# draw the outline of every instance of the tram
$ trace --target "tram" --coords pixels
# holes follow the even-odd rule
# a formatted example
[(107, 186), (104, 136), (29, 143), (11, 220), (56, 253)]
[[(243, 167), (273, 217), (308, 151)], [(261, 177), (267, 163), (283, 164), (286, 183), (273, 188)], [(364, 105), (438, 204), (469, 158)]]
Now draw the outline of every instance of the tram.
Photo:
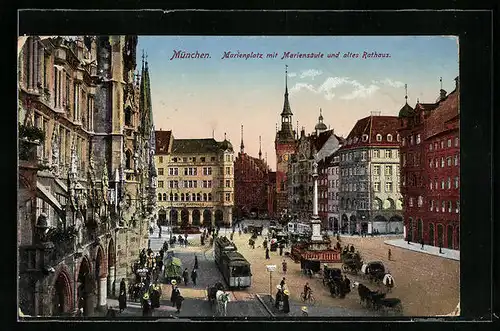
[(245, 259), (243, 255), (237, 252), (237, 246), (225, 236), (223, 237), (217, 237), (214, 244), (214, 259), (229, 288), (245, 288), (251, 286), (251, 264)]

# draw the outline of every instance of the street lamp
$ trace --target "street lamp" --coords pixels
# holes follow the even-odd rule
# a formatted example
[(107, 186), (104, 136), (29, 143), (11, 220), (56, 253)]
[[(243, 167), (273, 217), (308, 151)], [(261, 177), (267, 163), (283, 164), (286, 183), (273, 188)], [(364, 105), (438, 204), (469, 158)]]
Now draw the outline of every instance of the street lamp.
[(273, 299), (272, 290), (272, 274), (276, 269), (276, 265), (266, 265), (267, 272), (268, 270), (269, 272), (269, 280), (270, 294), (270, 298), (271, 304)]

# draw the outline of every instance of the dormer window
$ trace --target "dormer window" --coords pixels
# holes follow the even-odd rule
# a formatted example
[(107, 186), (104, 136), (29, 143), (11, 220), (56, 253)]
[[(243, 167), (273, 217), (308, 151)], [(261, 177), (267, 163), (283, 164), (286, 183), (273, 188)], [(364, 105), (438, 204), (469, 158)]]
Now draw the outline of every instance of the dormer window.
[(363, 134), (362, 137), (362, 141), (364, 142), (368, 141), (368, 135), (367, 134)]
[(388, 134), (387, 137), (387, 141), (392, 142), (393, 138), (391, 134)]
[(381, 134), (377, 134), (376, 136), (376, 140), (377, 142), (381, 142), (382, 140), (382, 135)]
[(399, 135), (398, 133), (396, 138), (399, 143), (401, 139), (400, 138), (400, 133)]
[(354, 139), (354, 143), (358, 143), (358, 139), (359, 141), (358, 137), (355, 137)]

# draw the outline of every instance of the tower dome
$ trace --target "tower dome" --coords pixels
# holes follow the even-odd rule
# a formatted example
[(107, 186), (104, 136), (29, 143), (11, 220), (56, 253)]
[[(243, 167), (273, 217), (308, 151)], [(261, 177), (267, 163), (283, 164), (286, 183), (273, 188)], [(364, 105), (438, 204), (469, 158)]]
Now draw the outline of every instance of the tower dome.
[(327, 130), (327, 128), (326, 124), (323, 123), (322, 109), (320, 107), (320, 116), (318, 118), (318, 122), (315, 127), (315, 130), (318, 131), (322, 131)]

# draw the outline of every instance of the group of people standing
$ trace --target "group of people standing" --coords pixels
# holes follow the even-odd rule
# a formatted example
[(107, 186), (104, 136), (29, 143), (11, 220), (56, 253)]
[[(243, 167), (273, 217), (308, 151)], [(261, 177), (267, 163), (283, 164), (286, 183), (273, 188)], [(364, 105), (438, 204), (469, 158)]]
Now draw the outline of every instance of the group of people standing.
[(287, 315), (290, 311), (289, 297), (290, 293), (286, 285), (285, 279), (284, 277), (278, 286), (277, 284), (277, 292), (275, 298), (275, 308), (281, 311)]

